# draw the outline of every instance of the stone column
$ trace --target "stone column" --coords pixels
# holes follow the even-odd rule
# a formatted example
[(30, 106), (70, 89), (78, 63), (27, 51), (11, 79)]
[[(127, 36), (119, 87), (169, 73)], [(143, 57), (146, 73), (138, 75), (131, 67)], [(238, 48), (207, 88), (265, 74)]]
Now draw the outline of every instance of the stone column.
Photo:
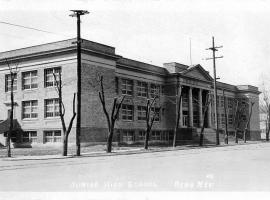
[[(210, 127), (212, 127), (212, 116), (211, 118), (212, 114), (212, 107), (211, 103), (210, 103), (208, 107), (208, 127), (212, 128)], [(211, 102), (212, 102), (211, 95), (210, 96), (210, 91), (208, 91), (209, 98), (210, 102)]]
[(189, 90), (189, 126), (192, 127), (193, 127), (193, 105), (192, 90), (194, 88), (190, 87)]
[(199, 92), (198, 98), (199, 100), (199, 113), (200, 127), (203, 127), (203, 109), (202, 94), (202, 90), (200, 87)]

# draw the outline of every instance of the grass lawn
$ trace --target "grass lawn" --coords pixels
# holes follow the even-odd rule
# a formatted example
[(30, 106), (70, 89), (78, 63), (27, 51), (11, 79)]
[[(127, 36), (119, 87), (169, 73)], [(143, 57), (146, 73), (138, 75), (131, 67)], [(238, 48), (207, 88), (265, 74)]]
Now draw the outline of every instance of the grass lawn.
[[(60, 145), (55, 146), (51, 145), (44, 145), (42, 146), (35, 146), (31, 148), (12, 148), (11, 151), (12, 157), (23, 156), (29, 156), (48, 155), (61, 155), (62, 153), (62, 146)], [(81, 147), (81, 153), (101, 152), (105, 152), (106, 150), (106, 146), (104, 145), (92, 145), (94, 146)], [(114, 148), (113, 146), (113, 151), (116, 150), (123, 150), (134, 149), (143, 148), (143, 146), (139, 147), (123, 147), (115, 146)], [(71, 144), (68, 148), (68, 154), (76, 155), (76, 146)], [(7, 153), (7, 149), (5, 148), (0, 148), (0, 157), (6, 157)]]

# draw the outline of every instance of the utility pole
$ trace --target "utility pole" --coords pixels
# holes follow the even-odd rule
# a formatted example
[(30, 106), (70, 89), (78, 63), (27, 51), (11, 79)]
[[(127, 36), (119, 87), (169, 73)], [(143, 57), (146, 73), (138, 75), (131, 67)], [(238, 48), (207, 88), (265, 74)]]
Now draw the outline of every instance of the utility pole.
[(215, 116), (215, 120), (216, 136), (216, 145), (218, 145), (220, 144), (219, 137), (219, 129), (218, 116), (217, 99), (217, 92), (216, 79), (217, 81), (216, 74), (216, 61), (215, 63), (216, 58), (223, 58), (223, 56), (217, 57), (215, 56), (215, 52), (218, 51), (218, 48), (222, 48), (222, 46), (216, 47), (215, 44), (214, 37), (212, 37), (212, 47), (211, 47), (205, 50), (212, 50), (213, 54), (213, 56), (214, 57), (205, 59), (208, 60), (212, 59), (213, 61), (213, 65), (214, 81), (214, 100)]
[(77, 17), (77, 42), (76, 40), (77, 46), (77, 116), (76, 135), (76, 155), (79, 156), (80, 156), (81, 152), (80, 151), (80, 146), (81, 128), (81, 41), (80, 20), (80, 16), (83, 15), (88, 14), (89, 12), (85, 10), (70, 10), (74, 13), (69, 16), (73, 17)]

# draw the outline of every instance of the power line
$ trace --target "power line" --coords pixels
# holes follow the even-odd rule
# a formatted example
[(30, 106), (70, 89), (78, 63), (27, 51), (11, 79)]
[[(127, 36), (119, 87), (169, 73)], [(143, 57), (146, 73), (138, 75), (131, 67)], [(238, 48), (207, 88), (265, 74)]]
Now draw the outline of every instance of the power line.
[(13, 26), (22, 28), (26, 29), (33, 30), (41, 32), (46, 33), (57, 35), (68, 36), (66, 35), (53, 32), (40, 29), (26, 26), (22, 25), (15, 24), (3, 21), (0, 21), (0, 24), (3, 24)]

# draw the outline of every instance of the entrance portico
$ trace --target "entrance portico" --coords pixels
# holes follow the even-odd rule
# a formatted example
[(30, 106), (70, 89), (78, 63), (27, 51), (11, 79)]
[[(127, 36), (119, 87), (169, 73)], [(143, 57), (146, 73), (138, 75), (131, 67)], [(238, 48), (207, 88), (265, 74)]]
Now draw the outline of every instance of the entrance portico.
[[(203, 126), (203, 115), (204, 107), (206, 103), (207, 99), (207, 96), (210, 92), (210, 90), (207, 90), (190, 86), (182, 85), (181, 87), (183, 91), (182, 92), (182, 99), (180, 107), (181, 116), (180, 120), (180, 127), (194, 127), (199, 128)], [(211, 107), (210, 105), (207, 109), (205, 118), (206, 122), (205, 125), (206, 128), (211, 127)]]

